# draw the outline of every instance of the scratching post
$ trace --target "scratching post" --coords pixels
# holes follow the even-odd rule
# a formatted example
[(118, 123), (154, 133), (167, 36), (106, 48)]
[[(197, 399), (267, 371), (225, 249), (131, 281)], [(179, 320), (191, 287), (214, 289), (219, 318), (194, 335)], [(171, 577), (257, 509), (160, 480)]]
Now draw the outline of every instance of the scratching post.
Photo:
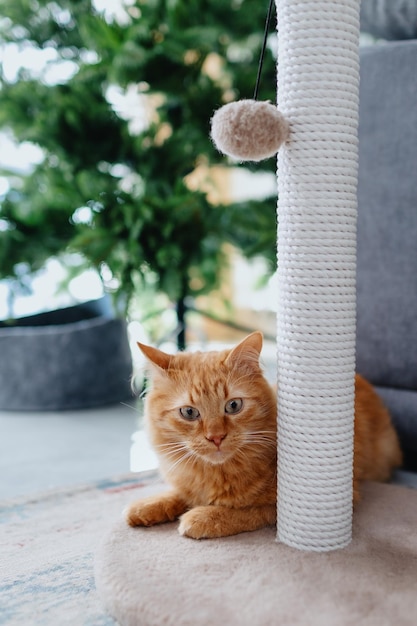
[(278, 355), (278, 540), (293, 547), (315, 551), (331, 550), (346, 546), (351, 540), (352, 512), (352, 476), (355, 346), (355, 306), (357, 143), (359, 73), (359, 0), (277, 0), (278, 28), (278, 108), (290, 124), (290, 139), (278, 152), (278, 307), (277, 331)]
[[(357, 142), (359, 86), (359, 0), (276, 0), (278, 20), (278, 110), (270, 103), (246, 100), (225, 105), (212, 117), (212, 138), (220, 151), (240, 160), (260, 160), (280, 149), (278, 159), (278, 310), (277, 321), (278, 371), (278, 540), (301, 549), (321, 551), (345, 547), (351, 540), (356, 302), (356, 236), (358, 147)], [(255, 94), (258, 86), (273, 0), (270, 2)]]

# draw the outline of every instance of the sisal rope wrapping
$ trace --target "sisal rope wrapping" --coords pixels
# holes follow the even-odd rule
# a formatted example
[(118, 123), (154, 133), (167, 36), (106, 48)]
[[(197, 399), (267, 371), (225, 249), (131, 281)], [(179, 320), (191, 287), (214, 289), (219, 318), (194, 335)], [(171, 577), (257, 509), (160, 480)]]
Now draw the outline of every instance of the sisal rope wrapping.
[(277, 328), (278, 360), (278, 540), (299, 549), (322, 551), (344, 547), (350, 542), (352, 529), (352, 481), (355, 345), (356, 194), (358, 157), (357, 152), (359, 67), (359, 0), (276, 0), (278, 20), (278, 108), (290, 122), (290, 141), (279, 150), (278, 161), (278, 301)]

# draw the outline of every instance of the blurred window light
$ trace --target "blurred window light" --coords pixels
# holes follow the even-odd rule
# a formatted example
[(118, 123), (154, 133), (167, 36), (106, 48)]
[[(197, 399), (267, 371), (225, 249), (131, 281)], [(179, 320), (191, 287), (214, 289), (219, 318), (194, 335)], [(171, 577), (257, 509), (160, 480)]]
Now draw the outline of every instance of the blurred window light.
[(27, 141), (21, 143), (17, 143), (9, 132), (0, 133), (0, 167), (16, 173), (27, 173), (36, 165), (40, 163), (44, 160), (45, 154), (41, 148), (35, 144)]
[(72, 215), (72, 222), (75, 224), (91, 224), (93, 219), (93, 212), (91, 208), (87, 206), (83, 206), (76, 209)]

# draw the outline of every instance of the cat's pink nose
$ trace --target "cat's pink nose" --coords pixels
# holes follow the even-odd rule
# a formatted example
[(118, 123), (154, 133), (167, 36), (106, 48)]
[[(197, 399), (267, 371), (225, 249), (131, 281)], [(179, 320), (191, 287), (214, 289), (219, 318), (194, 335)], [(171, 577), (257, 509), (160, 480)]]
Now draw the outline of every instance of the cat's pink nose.
[(222, 442), (226, 436), (225, 434), (217, 435), (212, 435), (210, 434), (205, 437), (210, 441), (212, 441), (219, 449)]

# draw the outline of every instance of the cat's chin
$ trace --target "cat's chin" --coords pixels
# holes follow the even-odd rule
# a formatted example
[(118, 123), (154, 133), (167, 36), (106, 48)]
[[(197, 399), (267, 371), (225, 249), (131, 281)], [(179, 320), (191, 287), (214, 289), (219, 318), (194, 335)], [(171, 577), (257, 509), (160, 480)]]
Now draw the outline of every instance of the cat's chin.
[(210, 464), (213, 465), (220, 465), (224, 463), (229, 459), (231, 455), (224, 452), (220, 450), (216, 450), (207, 454), (202, 457), (205, 462)]

